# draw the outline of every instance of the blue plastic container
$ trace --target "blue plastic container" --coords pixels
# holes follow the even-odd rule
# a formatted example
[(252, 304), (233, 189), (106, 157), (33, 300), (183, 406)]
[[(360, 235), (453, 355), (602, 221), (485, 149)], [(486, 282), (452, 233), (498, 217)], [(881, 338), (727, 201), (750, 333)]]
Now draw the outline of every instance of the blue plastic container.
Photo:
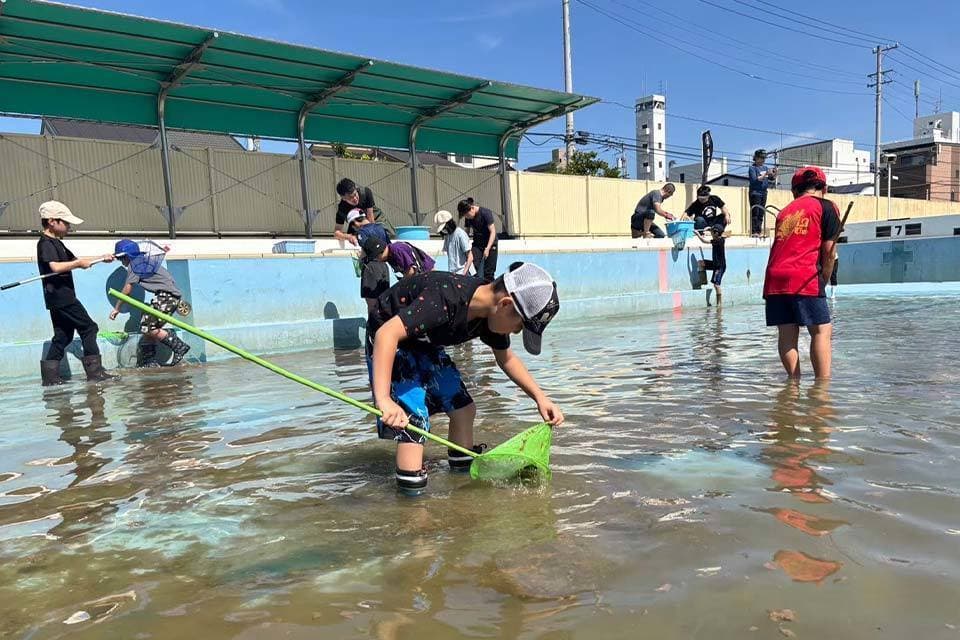
[(396, 226), (396, 236), (398, 240), (428, 240), (430, 236), (430, 227), (424, 226)]
[(272, 249), (273, 253), (292, 254), (313, 254), (315, 251), (315, 241), (309, 240), (299, 240), (295, 241), (282, 241), (274, 244)]
[(673, 241), (675, 246), (679, 248), (683, 248), (687, 240), (694, 235), (694, 221), (672, 221), (666, 223), (666, 233)]

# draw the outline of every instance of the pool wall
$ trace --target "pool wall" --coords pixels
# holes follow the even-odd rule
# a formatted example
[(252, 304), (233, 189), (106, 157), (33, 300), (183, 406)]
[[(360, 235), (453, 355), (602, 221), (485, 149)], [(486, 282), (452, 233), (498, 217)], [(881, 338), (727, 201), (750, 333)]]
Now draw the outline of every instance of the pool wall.
[[(334, 245), (312, 255), (183, 253), (197, 248), (177, 240), (180, 254), (171, 254), (167, 265), (194, 309), (186, 321), (257, 354), (321, 347), (360, 348), (366, 312), (349, 254)], [(559, 320), (597, 316), (625, 316), (658, 310), (705, 306), (712, 298), (709, 285), (701, 287), (696, 260), (710, 255), (710, 247), (694, 241), (678, 251), (668, 241), (592, 240), (526, 240), (501, 242), (500, 270), (515, 260), (529, 260), (544, 266), (558, 282), (562, 308)], [(960, 280), (960, 237), (841, 244), (841, 283), (876, 283), (918, 281)], [(32, 283), (0, 293), (0, 363), (0, 378), (34, 377), (52, 331), (39, 284)], [(112, 265), (100, 265), (74, 275), (79, 297), (103, 331), (128, 331), (132, 338), (100, 341), (107, 367), (129, 365), (138, 326), (138, 314), (124, 314), (116, 321), (107, 320), (113, 303), (106, 291), (123, 285), (123, 269)], [(757, 304), (769, 246), (757, 241), (733, 237), (728, 243), (724, 291), (726, 304)], [(0, 263), (0, 283), (13, 281), (35, 275), (36, 264), (23, 256), (28, 241), (16, 241), (20, 257), (4, 257)], [(204, 361), (223, 357), (230, 354), (191, 335), (183, 336), (194, 347), (187, 359)], [(109, 250), (103, 240), (67, 240), (77, 255), (91, 255)], [(68, 362), (72, 371), (78, 371), (79, 340), (74, 342)], [(439, 242), (418, 243), (433, 254), (439, 253)], [(445, 267), (446, 257), (440, 257), (437, 268)], [(143, 299), (142, 290), (133, 294)]]

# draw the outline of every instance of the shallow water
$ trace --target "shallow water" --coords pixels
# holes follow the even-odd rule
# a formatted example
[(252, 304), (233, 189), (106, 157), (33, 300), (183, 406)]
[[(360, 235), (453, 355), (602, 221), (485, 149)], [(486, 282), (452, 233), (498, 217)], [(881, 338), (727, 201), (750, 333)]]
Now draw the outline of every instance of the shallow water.
[[(430, 494), (417, 500), (396, 496), (392, 476), (392, 444), (375, 440), (370, 421), (358, 412), (243, 361), (128, 373), (121, 382), (100, 388), (79, 382), (51, 391), (29, 383), (0, 387), (5, 409), (0, 431), (0, 637), (91, 638), (356, 638), (775, 638), (789, 630), (801, 638), (960, 638), (960, 429), (959, 374), (951, 357), (960, 345), (960, 318), (954, 297), (863, 296), (836, 302), (835, 378), (829, 386), (785, 384), (760, 306), (593, 321), (566, 318), (552, 327), (541, 358), (524, 358), (567, 414), (568, 424), (555, 432), (552, 482), (542, 486), (490, 486), (446, 473), (443, 450), (429, 444)], [(507, 383), (482, 345), (453, 350), (480, 407), (478, 440), (496, 444), (536, 419), (534, 406)], [(369, 398), (360, 352), (317, 351), (275, 357), (278, 364), (362, 399)], [(773, 622), (768, 611), (791, 608), (795, 621)]]

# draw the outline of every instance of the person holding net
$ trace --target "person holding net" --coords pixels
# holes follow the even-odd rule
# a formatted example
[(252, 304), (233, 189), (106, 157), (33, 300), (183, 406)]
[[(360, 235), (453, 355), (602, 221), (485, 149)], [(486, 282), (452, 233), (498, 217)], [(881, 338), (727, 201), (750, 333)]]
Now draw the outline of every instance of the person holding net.
[[(444, 412), (450, 418), (449, 440), (467, 450), (482, 454), (483, 445), (474, 446), (472, 429), (477, 409), (461, 378), (459, 370), (443, 348), (479, 339), (491, 348), (499, 366), (536, 404), (543, 419), (556, 427), (565, 420), (561, 411), (538, 386), (522, 362), (510, 348), (510, 335), (523, 331), (523, 343), (529, 354), (540, 354), (542, 333), (560, 308), (556, 284), (545, 270), (534, 264), (517, 262), (493, 282), (486, 285), (481, 278), (436, 271), (405, 278), (382, 295), (368, 318), (366, 352), (375, 404), (383, 415), (378, 421), (378, 437), (397, 441), (396, 478), (399, 491), (412, 496), (423, 492), (427, 485), (427, 471), (423, 464), (424, 437), (406, 429), (409, 424), (429, 431), (429, 415)], [(473, 457), (448, 449), (448, 462), (452, 471), (469, 471)]]
[(83, 220), (75, 216), (65, 204), (57, 201), (43, 202), (39, 209), (42, 227), (42, 235), (37, 245), (37, 262), (42, 281), (45, 306), (49, 311), (54, 332), (48, 351), (41, 361), (41, 379), (44, 386), (63, 384), (60, 374), (61, 361), (76, 332), (81, 338), (83, 350), (82, 364), (88, 380), (98, 382), (116, 378), (104, 370), (97, 340), (98, 326), (77, 298), (72, 273), (74, 269), (87, 269), (93, 264), (100, 262), (112, 262), (116, 257), (110, 253), (96, 258), (77, 258), (64, 244), (62, 239), (67, 236), (73, 226), (82, 224)]
[[(139, 243), (128, 239), (122, 239), (115, 244), (115, 251), (127, 269), (127, 276), (122, 291), (123, 295), (129, 295), (135, 285), (139, 284), (143, 289), (153, 294), (151, 305), (154, 309), (169, 315), (175, 314), (182, 303), (182, 293), (169, 271), (161, 265), (168, 249), (149, 241)], [(161, 366), (156, 358), (157, 344), (164, 344), (172, 351), (172, 357), (167, 366), (173, 366), (179, 363), (191, 348), (172, 332), (162, 328), (166, 322), (152, 315), (144, 314), (141, 319), (141, 332), (144, 338), (140, 346), (139, 365), (145, 367), (156, 367)], [(119, 314), (123, 303), (119, 299), (110, 314), (110, 319), (115, 320)]]

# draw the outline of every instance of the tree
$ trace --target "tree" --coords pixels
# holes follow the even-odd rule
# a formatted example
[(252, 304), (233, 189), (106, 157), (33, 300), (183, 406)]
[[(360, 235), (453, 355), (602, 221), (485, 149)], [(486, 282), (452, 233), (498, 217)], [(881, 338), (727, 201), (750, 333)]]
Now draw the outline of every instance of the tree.
[(619, 168), (610, 166), (606, 161), (599, 159), (597, 151), (574, 151), (568, 161), (566, 167), (555, 166), (555, 172), (568, 175), (583, 175), (614, 178), (623, 178)]

